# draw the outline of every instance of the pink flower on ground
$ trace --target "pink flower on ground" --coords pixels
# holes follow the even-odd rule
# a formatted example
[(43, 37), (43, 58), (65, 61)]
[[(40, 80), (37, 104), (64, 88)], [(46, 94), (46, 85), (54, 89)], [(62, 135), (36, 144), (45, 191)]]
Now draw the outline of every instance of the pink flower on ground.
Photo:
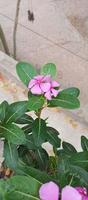
[(55, 88), (59, 88), (60, 84), (57, 82), (52, 80), (50, 76), (50, 75), (45, 76), (41, 75), (37, 75), (39, 76), (36, 76), (29, 82), (28, 87), (32, 94), (42, 95), (42, 94), (47, 98), (45, 99), (51, 100), (53, 96), (56, 97), (58, 95), (59, 91), (59, 90)]
[(87, 189), (82, 187), (76, 187), (76, 190), (81, 194), (82, 198), (82, 200), (88, 200)]
[(39, 195), (41, 200), (58, 200), (59, 198), (59, 187), (53, 182), (50, 182), (43, 184), (40, 189), (39, 191)]

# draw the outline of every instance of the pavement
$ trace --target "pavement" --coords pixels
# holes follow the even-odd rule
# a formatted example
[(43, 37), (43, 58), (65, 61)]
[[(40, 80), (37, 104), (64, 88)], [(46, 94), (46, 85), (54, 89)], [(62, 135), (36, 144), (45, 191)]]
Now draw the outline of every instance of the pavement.
[[(49, 123), (55, 126), (61, 133), (62, 139), (71, 142), (80, 150), (80, 135), (84, 134), (84, 135), (88, 136), (88, 76), (88, 0), (35, 0), (21, 0), (19, 20), (17, 32), (17, 60), (24, 60), (29, 62), (33, 64), (36, 68), (40, 68), (44, 63), (52, 62), (56, 64), (57, 68), (57, 79), (61, 84), (63, 88), (75, 86), (79, 88), (81, 92), (80, 94), (81, 108), (73, 112), (58, 110), (59, 111), (54, 110), (50, 111), (51, 110), (44, 111), (44, 116), (50, 115), (50, 119)], [(0, 100), (6, 99), (10, 101), (15, 101), (20, 99), (24, 99), (25, 95), (25, 89), (18, 79), (16, 73), (15, 69), (16, 61), (8, 56), (1, 52), (0, 53), (0, 71), (1, 75), (0, 88)], [(13, 27), (14, 23), (17, 0), (0, 0), (0, 24), (2, 25), (9, 47), (11, 55), (13, 55)], [(28, 13), (29, 8), (34, 14), (35, 21), (31, 23), (28, 19)], [(3, 51), (2, 45), (0, 45), (0, 49)]]

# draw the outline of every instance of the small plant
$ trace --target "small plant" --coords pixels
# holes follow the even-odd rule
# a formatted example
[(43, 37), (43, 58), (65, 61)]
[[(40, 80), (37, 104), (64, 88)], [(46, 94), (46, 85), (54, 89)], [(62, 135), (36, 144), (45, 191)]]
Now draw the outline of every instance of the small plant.
[[(42, 110), (47, 107), (61, 107), (67, 109), (75, 109), (80, 107), (80, 103), (78, 97), (80, 92), (78, 88), (73, 87), (62, 90), (60, 87), (60, 83), (54, 80), (56, 73), (56, 65), (49, 63), (43, 66), (39, 74), (32, 65), (24, 62), (19, 62), (16, 67), (17, 73), (22, 82), (27, 86), (28, 90), (28, 97), (26, 101), (22, 101), (16, 102), (10, 104), (5, 101), (0, 104), (0, 137), (4, 142), (4, 149), (3, 151), (4, 161), (2, 164), (3, 168), (5, 169), (9, 168), (12, 172), (9, 178), (4, 177), (0, 182), (0, 199), (5, 200), (40, 200), (88, 200), (87, 190), (88, 186), (88, 139), (82, 135), (81, 140), (81, 145), (83, 150), (78, 153), (74, 146), (60, 139), (59, 132), (54, 128), (49, 126), (47, 119), (41, 119)], [(53, 150), (54, 156), (50, 156), (47, 152), (43, 147), (43, 143), (45, 143), (48, 142), (53, 146)], [(30, 115), (29, 111), (34, 111), (35, 115), (35, 120)]]

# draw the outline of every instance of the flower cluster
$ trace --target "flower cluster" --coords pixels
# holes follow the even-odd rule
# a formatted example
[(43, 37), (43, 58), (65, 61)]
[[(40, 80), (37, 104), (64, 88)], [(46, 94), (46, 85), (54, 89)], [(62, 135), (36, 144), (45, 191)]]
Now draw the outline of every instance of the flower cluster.
[(59, 91), (60, 84), (56, 81), (52, 80), (50, 75), (45, 76), (41, 75), (38, 75), (36, 76), (32, 79), (31, 80), (28, 85), (28, 87), (32, 94), (39, 95), (44, 95), (47, 100), (51, 100), (53, 98), (51, 97), (56, 97), (58, 94), (60, 90)]
[(61, 192), (60, 193), (60, 188), (53, 182), (50, 182), (43, 184), (40, 189), (39, 191), (39, 195), (41, 200), (59, 200), (59, 199), (61, 195), (61, 200), (88, 200), (88, 197), (86, 188), (78, 187), (74, 188), (74, 187), (68, 185), (63, 188)]

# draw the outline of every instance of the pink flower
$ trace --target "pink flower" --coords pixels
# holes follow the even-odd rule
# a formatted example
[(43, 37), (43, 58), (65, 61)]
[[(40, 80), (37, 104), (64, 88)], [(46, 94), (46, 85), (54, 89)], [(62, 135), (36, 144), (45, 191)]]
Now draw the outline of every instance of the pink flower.
[(39, 75), (37, 76), (35, 76), (29, 83), (28, 87), (32, 94), (42, 95), (42, 94), (47, 98), (45, 99), (51, 100), (53, 96), (56, 97), (58, 95), (59, 91), (60, 90), (54, 88), (59, 88), (60, 84), (57, 82), (52, 80), (50, 76), (50, 75), (45, 76)]
[(62, 191), (61, 200), (82, 200), (82, 197), (78, 191), (74, 188), (70, 186), (67, 186), (63, 188)]
[[(40, 199), (43, 200), (59, 200), (60, 196), (60, 191), (59, 186), (58, 186), (53, 182), (49, 182), (44, 184), (40, 187), (39, 193)], [(77, 189), (72, 187), (68, 185), (62, 189), (61, 196), (61, 200), (88, 200), (87, 198), (83, 199), (82, 195), (80, 193)]]
[(59, 187), (53, 182), (50, 182), (43, 184), (40, 189), (39, 191), (39, 195), (41, 200), (58, 200), (59, 198)]
[(50, 76), (46, 76), (38, 75), (39, 76), (35, 76), (29, 83), (28, 87), (30, 90), (32, 94), (39, 94), (37, 95), (43, 94), (48, 91), (49, 91), (51, 86), (50, 81)]
[(87, 189), (82, 187), (76, 187), (76, 190), (81, 194), (82, 198), (82, 200), (88, 200)]

